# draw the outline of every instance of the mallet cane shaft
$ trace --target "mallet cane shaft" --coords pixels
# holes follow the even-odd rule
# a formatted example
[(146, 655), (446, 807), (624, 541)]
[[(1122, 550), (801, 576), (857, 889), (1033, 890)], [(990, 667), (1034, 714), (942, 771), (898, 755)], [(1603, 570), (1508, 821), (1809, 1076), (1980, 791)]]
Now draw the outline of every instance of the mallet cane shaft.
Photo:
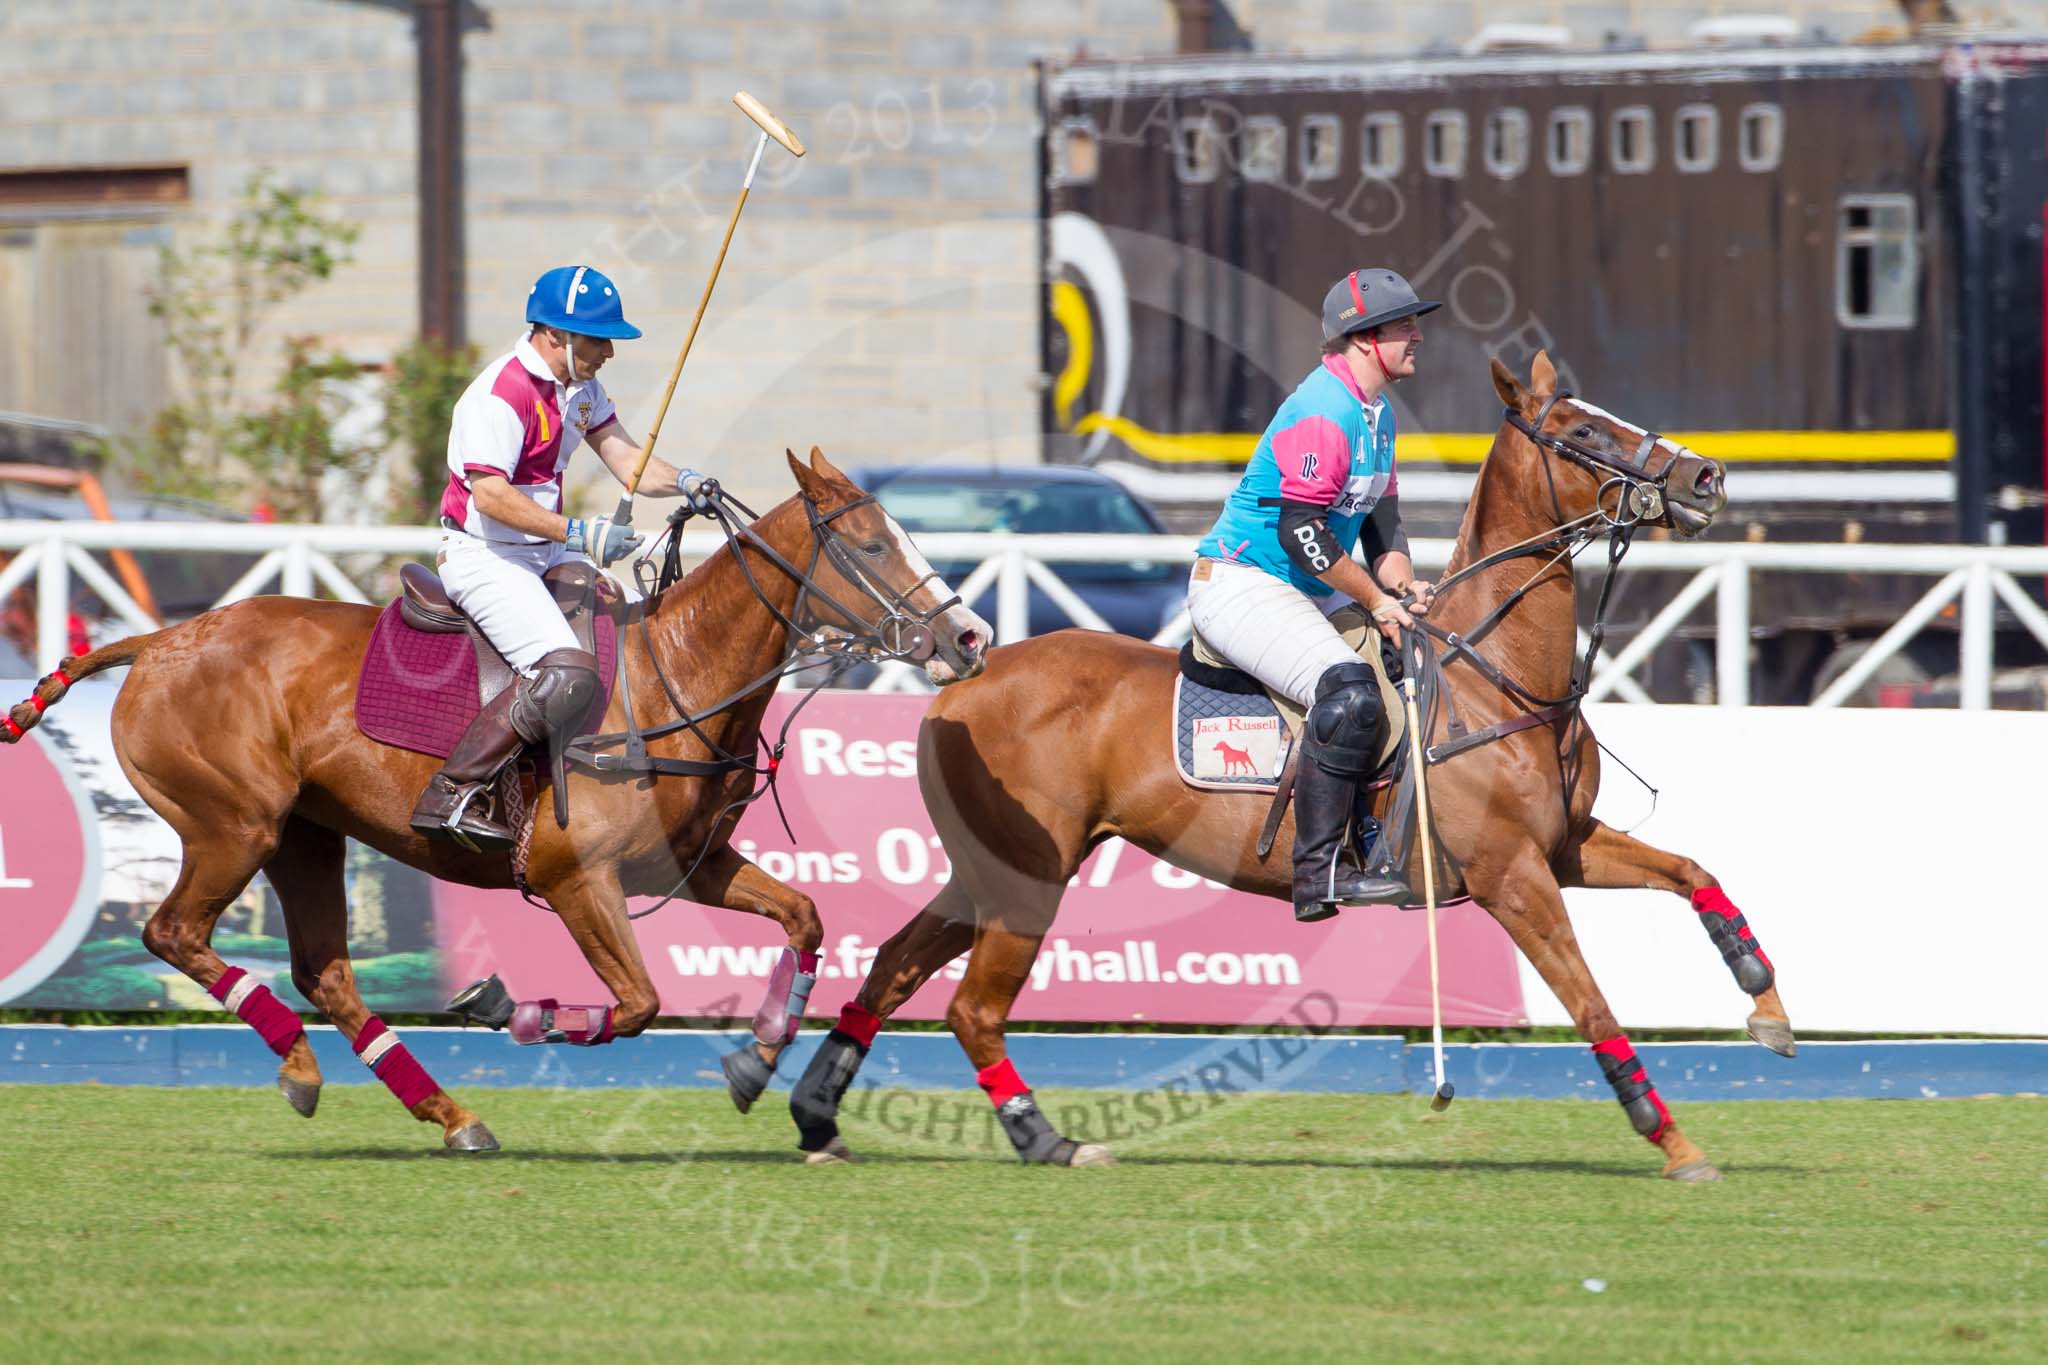
[(750, 164), (689, 328), (674, 365), (638, 461), (612, 519), (619, 523), (630, 523), (633, 498), (656, 447), (660, 430), (684, 365), (700, 327), (768, 141), (771, 137), (797, 157), (805, 155), (805, 147), (793, 132), (753, 96), (743, 91), (736, 93), (733, 102), (761, 128)]
[(1412, 761), (1415, 773), (1418, 822), (1417, 848), (1423, 871), (1432, 1012), (1432, 1036), (1435, 1088), (1429, 1107), (1436, 1112), (1446, 1111), (1454, 1096), (1454, 1087), (1445, 1080), (1438, 941), (1436, 920), (1437, 894), (1435, 885), (1432, 830), (1427, 785), (1427, 766), (1417, 698), (1417, 688), (1422, 658), (1419, 643), (1403, 682)]

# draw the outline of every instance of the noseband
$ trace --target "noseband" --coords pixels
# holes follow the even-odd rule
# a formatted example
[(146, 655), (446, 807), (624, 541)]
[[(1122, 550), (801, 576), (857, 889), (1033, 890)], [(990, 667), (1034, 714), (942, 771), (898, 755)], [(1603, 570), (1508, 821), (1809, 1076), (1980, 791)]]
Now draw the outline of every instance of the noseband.
[[(1679, 457), (1674, 452), (1660, 472), (1651, 473), (1648, 458), (1661, 439), (1661, 432), (1646, 431), (1632, 458), (1625, 460), (1594, 449), (1568, 437), (1543, 431), (1555, 404), (1575, 396), (1567, 389), (1558, 389), (1546, 401), (1532, 423), (1511, 406), (1503, 409), (1503, 420), (1539, 448), (1591, 472), (1602, 481), (1595, 501), (1611, 528), (1632, 527), (1664, 518), (1667, 510), (1665, 484)], [(1605, 501), (1609, 488), (1616, 490), (1615, 511), (1608, 514)], [(1550, 489), (1560, 523), (1564, 520), (1553, 481)]]

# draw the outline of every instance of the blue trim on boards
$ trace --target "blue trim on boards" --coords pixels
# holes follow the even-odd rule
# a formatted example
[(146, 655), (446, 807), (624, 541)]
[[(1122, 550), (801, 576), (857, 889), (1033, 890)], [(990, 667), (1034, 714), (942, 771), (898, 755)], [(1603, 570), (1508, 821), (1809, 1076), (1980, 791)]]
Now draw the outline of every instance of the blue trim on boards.
[[(1234, 1092), (1385, 1094), (1429, 1092), (1434, 1085), (1431, 1049), (1395, 1038), (1290, 1034), (1032, 1034), (1009, 1038), (1010, 1055), (1033, 1087), (1177, 1091), (1197, 1097)], [(1643, 1044), (1637, 1049), (1659, 1091), (1671, 1102), (1756, 1099), (1927, 1098), (2048, 1093), (2048, 1041), (1802, 1042), (1797, 1058), (1786, 1060), (1750, 1043)], [(171, 1086), (252, 1086), (273, 1084), (278, 1062), (252, 1030), (235, 1024), (97, 1028), (31, 1025), (0, 1026), (0, 1082)], [(718, 1057), (748, 1040), (745, 1032), (662, 1030), (600, 1048), (514, 1046), (506, 1035), (478, 1029), (410, 1028), (401, 1036), (424, 1067), (448, 1088), (723, 1087)], [(1576, 1044), (1456, 1044), (1445, 1048), (1446, 1070), (1459, 1098), (1612, 1098), (1589, 1050)], [(859, 1077), (863, 1087), (972, 1092), (972, 1071), (950, 1033), (883, 1033)], [(330, 1085), (375, 1082), (332, 1027), (308, 1029), (325, 1078)], [(781, 1060), (775, 1088), (784, 1090), (800, 1074), (825, 1030), (808, 1030)]]

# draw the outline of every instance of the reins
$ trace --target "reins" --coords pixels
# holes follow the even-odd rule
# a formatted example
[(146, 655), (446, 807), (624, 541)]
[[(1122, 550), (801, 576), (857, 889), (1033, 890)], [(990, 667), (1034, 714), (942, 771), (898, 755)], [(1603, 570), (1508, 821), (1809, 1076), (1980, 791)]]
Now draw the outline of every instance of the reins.
[[(647, 620), (655, 600), (681, 579), (680, 532), (694, 511), (686, 505), (672, 512), (662, 535), (635, 564), (636, 578), (648, 598), (633, 608), (650, 668), (677, 719), (643, 729), (634, 714), (628, 651), (619, 653), (620, 688), (626, 712), (626, 730), (579, 737), (564, 749), (567, 760), (597, 773), (638, 773), (649, 777), (713, 777), (735, 772), (749, 773), (748, 792), (727, 802), (709, 824), (705, 843), (674, 888), (651, 907), (628, 915), (635, 920), (654, 913), (680, 893), (718, 842), (718, 831), (728, 816), (771, 794), (786, 832), (791, 830), (776, 786), (790, 728), (808, 703), (858, 662), (929, 659), (937, 642), (930, 623), (961, 601), (957, 594), (922, 612), (912, 605), (909, 597), (939, 575), (930, 571), (904, 592), (883, 581), (843, 544), (832, 523), (849, 512), (877, 501), (870, 493), (823, 514), (807, 493), (798, 493), (809, 523), (812, 556), (802, 569), (762, 538), (752, 525), (760, 516), (720, 487), (712, 489), (708, 515), (716, 521), (750, 591), (789, 635), (782, 661), (708, 706), (691, 710), (664, 668)], [(817, 666), (821, 655), (828, 664), (822, 677), (805, 687), (769, 746), (757, 729), (751, 757), (732, 752), (703, 730), (702, 724), (791, 674)], [(817, 582), (815, 574), (822, 556), (883, 615), (870, 626)], [(747, 561), (750, 549), (797, 583), (796, 600), (787, 613), (775, 603)], [(648, 752), (647, 742), (688, 730), (713, 756), (704, 760), (657, 757)], [(822, 603), (840, 618), (831, 624), (819, 618), (813, 603)], [(659, 555), (660, 567), (650, 589), (645, 571)], [(810, 624), (802, 618), (811, 606)]]
[[(1542, 462), (1559, 525), (1480, 558), (1439, 582), (1434, 591), (1438, 600), (1492, 567), (1515, 559), (1549, 555), (1547, 562), (1463, 634), (1443, 630), (1425, 619), (1416, 620), (1405, 646), (1421, 664), (1425, 694), (1438, 693), (1450, 705), (1449, 740), (1425, 748), (1425, 762), (1434, 764), (1520, 731), (1567, 719), (1575, 732), (1583, 725), (1582, 704), (1590, 688), (1592, 669), (1604, 642), (1605, 620), (1618, 570), (1639, 525), (1664, 513), (1664, 486), (1675, 459), (1653, 475), (1647, 461), (1661, 436), (1647, 431), (1631, 459), (1623, 460), (1543, 429), (1555, 404), (1572, 395), (1562, 388), (1551, 395), (1532, 422), (1514, 408), (1504, 408), (1504, 421), (1547, 454), (1559, 456), (1602, 477), (1594, 512), (1564, 520), (1550, 461)], [(1584, 651), (1575, 656), (1568, 689), (1559, 697), (1543, 697), (1522, 686), (1479, 652), (1477, 646), (1550, 572), (1573, 561), (1588, 546), (1600, 538), (1608, 542), (1608, 562)], [(1467, 731), (1441, 675), (1445, 659), (1462, 659), (1525, 712), (1477, 731)], [(1568, 797), (1578, 778), (1576, 742), (1570, 742), (1564, 786)], [(1613, 510), (1606, 503), (1610, 488), (1615, 492)]]

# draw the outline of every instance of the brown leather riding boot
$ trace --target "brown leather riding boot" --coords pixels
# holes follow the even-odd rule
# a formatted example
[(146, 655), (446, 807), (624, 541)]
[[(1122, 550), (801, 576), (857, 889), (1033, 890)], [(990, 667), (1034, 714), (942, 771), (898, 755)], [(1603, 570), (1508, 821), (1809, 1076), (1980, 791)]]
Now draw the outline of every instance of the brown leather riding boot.
[(490, 786), (507, 763), (516, 758), (526, 741), (512, 723), (512, 707), (522, 688), (517, 679), (473, 719), (440, 771), (430, 780), (413, 813), (411, 827), (429, 836), (449, 838), (475, 851), (511, 848), (516, 842), (516, 834), (494, 815)]

